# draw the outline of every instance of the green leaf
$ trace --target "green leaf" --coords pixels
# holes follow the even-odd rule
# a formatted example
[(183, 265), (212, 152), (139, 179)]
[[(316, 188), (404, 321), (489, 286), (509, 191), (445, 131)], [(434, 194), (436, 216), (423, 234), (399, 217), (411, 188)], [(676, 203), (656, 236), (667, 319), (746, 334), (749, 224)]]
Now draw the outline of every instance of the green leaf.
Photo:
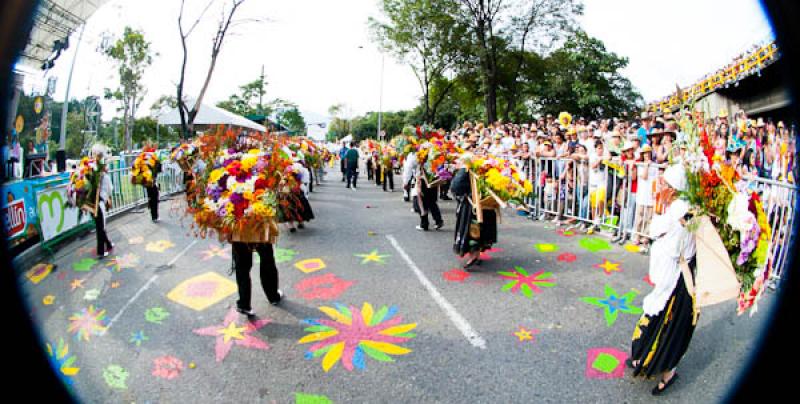
[(613, 325), (617, 319), (619, 312), (620, 311), (614, 311), (612, 314), (610, 311), (606, 310), (606, 316), (607, 326), (609, 326), (609, 327)]
[(396, 337), (409, 338), (415, 338), (417, 334), (412, 332), (409, 332), (405, 333), (393, 335)]
[(325, 347), (313, 352), (312, 355), (315, 359), (316, 358), (323, 355), (333, 348), (334, 344), (332, 344), (325, 346)]
[(535, 279), (545, 279), (549, 278), (554, 275), (553, 274), (552, 272), (546, 272), (541, 274)]
[(61, 366), (67, 368), (72, 366), (76, 360), (76, 356), (72, 356), (64, 362)]
[(510, 277), (516, 277), (519, 275), (516, 273), (509, 272), (499, 271), (501, 272), (496, 272), (500, 275), (502, 275)]
[(513, 288), (518, 282), (519, 281), (511, 281), (503, 286), (501, 290), (503, 291), (507, 291)]
[(519, 266), (515, 266), (515, 268), (517, 271), (518, 272), (524, 276), (529, 276), (528, 272), (523, 268)]
[(374, 313), (372, 317), (369, 326), (373, 326), (381, 322), (387, 314), (388, 312), (388, 307), (384, 305), (375, 313)]

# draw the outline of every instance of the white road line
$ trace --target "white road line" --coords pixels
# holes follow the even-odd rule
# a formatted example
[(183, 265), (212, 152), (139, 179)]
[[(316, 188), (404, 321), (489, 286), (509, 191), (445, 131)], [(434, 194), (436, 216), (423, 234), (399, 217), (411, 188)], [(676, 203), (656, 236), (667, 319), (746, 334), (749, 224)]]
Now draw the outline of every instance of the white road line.
[[(101, 334), (101, 336), (106, 334), (114, 324), (134, 301), (135, 301), (140, 297), (142, 293), (150, 287), (159, 276), (158, 274), (155, 274), (146, 282), (122, 308), (110, 321), (108, 325)], [(183, 250), (170, 261), (167, 265), (172, 265), (192, 247), (199, 241), (195, 239)]]
[(453, 305), (446, 300), (431, 282), (409, 257), (392, 235), (386, 235), (387, 238), (402, 257), (435, 301), (442, 309), (449, 318), (467, 339), (471, 345), (477, 348), (486, 349), (486, 341), (478, 334), (461, 314), (455, 309)]

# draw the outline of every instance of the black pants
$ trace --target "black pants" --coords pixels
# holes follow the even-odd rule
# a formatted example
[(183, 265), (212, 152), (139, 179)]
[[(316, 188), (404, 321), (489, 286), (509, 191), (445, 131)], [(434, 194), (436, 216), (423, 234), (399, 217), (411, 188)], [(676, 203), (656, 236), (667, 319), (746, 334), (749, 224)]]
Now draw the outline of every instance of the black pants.
[(351, 182), (353, 187), (357, 187), (356, 182), (357, 184), (358, 173), (357, 169), (358, 170), (357, 166), (355, 167), (348, 167), (347, 172), (347, 188), (351, 188)]
[(385, 173), (383, 184), (383, 190), (387, 192), (387, 182), (389, 185), (389, 189), (394, 190), (393, 176), (393, 172), (391, 168), (386, 168), (384, 169)]
[(239, 296), (236, 307), (246, 310), (252, 309), (251, 305), (252, 285), (250, 276), (250, 272), (252, 265), (252, 252), (255, 251), (260, 255), (260, 277), (262, 289), (267, 297), (268, 301), (273, 302), (281, 300), (278, 291), (278, 273), (274, 257), (273, 248), (271, 244), (264, 243), (252, 244), (237, 242), (232, 242), (232, 250)]
[(371, 181), (373, 178), (373, 165), (371, 160), (369, 159), (368, 158), (366, 165), (368, 178), (368, 181)]
[(432, 214), (434, 220), (436, 224), (441, 224), (443, 222), (437, 202), (438, 190), (437, 188), (428, 188), (422, 187), (422, 195), (423, 209), (424, 213), (421, 217), (420, 227), (424, 229), (429, 229), (429, 224), (428, 213)]
[(347, 174), (346, 165), (346, 160), (345, 158), (341, 158), (340, 160), (340, 164), (342, 175), (342, 182), (344, 182), (346, 178), (346, 172)]
[(314, 168), (311, 168), (307, 171), (309, 171), (309, 193), (313, 192), (314, 178), (314, 173), (313, 175)]
[[(97, 246), (96, 251), (99, 256), (103, 256), (105, 252), (106, 248), (111, 249), (112, 248), (112, 244), (106, 233), (105, 228), (104, 217), (103, 212), (98, 206), (96, 215), (94, 218), (96, 230), (97, 242)], [(100, 203), (104, 203), (101, 200)]]
[(146, 188), (148, 199), (148, 204), (151, 215), (151, 220), (157, 220), (159, 217), (158, 213), (159, 193), (157, 185), (154, 184), (152, 187), (148, 187)]
[(375, 167), (375, 178), (376, 184), (377, 186), (381, 186), (381, 173), (382, 167), (380, 164), (376, 164)]
[(444, 184), (440, 185), (439, 189), (440, 191), (440, 198), (445, 198), (448, 194), (450, 187), (450, 181), (446, 181)]

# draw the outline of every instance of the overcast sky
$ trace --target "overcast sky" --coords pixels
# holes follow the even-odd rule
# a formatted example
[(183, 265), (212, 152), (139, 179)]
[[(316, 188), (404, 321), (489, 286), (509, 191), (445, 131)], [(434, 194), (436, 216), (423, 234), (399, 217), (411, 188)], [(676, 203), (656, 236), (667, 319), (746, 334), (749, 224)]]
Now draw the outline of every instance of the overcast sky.
[[(241, 85), (258, 78), (263, 64), (268, 83), (267, 99), (278, 97), (298, 103), (301, 109), (327, 115), (328, 106), (340, 102), (350, 105), (355, 115), (379, 109), (382, 55), (371, 41), (367, 21), (370, 16), (379, 17), (378, 0), (249, 0), (240, 8), (239, 17), (264, 20), (237, 27), (225, 43), (206, 100), (216, 102), (225, 99)], [(736, 55), (756, 42), (771, 38), (770, 26), (756, 0), (673, 0), (668, 2), (643, 0), (585, 0), (585, 12), (580, 22), (587, 32), (605, 42), (607, 49), (629, 58), (631, 64), (624, 72), (647, 101), (669, 94), (677, 83), (683, 86), (691, 84), (698, 78), (726, 64)], [(71, 92), (78, 99), (90, 94), (102, 94), (103, 88), (115, 86), (116, 77), (112, 66), (98, 50), (103, 37), (119, 36), (125, 24), (144, 31), (158, 55), (144, 79), (148, 92), (139, 113), (147, 114), (154, 99), (163, 94), (174, 95), (181, 59), (180, 42), (176, 25), (180, 0), (110, 0), (88, 21), (77, 59)], [(409, 109), (417, 104), (421, 91), (411, 70), (386, 56), (384, 69), (383, 110)], [(211, 38), (220, 13), (220, 7), (212, 7), (191, 37), (189, 44), (188, 94), (198, 92), (208, 66)], [(56, 99), (63, 99), (69, 68), (77, 43), (77, 35), (70, 39), (71, 47), (48, 74), (58, 77)], [(208, 0), (187, 0), (187, 21), (193, 21)], [(46, 78), (40, 71), (26, 77), (26, 88), (43, 88)], [(107, 103), (103, 119), (110, 119), (113, 106)], [(220, 6), (228, 0), (216, 0)]]

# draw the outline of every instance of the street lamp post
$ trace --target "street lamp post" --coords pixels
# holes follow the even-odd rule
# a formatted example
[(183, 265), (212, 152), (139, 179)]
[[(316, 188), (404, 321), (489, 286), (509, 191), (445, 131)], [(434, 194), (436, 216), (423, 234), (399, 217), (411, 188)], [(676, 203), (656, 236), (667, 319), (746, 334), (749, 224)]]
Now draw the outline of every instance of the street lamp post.
[[(377, 131), (376, 136), (378, 140), (382, 140), (382, 102), (383, 90), (384, 72), (384, 68), (385, 56), (382, 51), (381, 54), (380, 80), (379, 91), (379, 103), (378, 120)], [(357, 49), (364, 49), (364, 45), (359, 45)]]

